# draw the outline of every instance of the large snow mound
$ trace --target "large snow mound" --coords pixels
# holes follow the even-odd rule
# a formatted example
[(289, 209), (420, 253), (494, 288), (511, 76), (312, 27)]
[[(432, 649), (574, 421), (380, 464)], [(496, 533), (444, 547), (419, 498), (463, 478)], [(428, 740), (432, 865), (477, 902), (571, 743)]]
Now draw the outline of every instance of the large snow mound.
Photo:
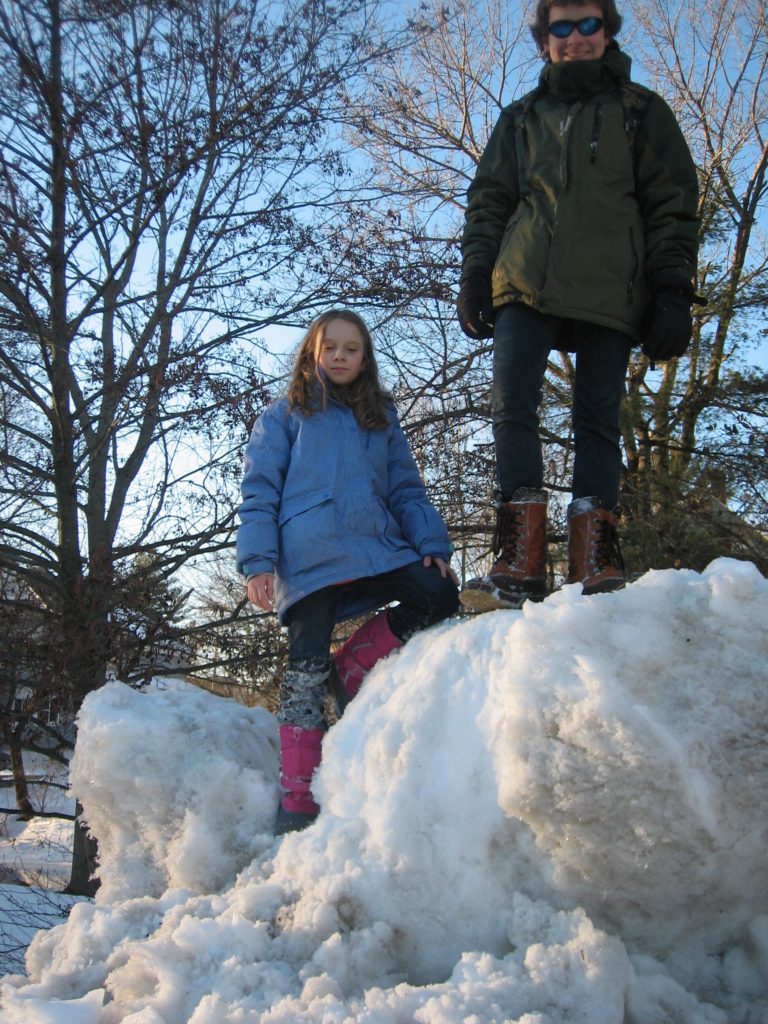
[(418, 636), (376, 669), (324, 745), (324, 763), (314, 788), (324, 810), (311, 829), (273, 842), (269, 834), (277, 796), (276, 726), (272, 717), (179, 685), (163, 693), (137, 694), (115, 683), (89, 696), (83, 709), (72, 781), (101, 846), (103, 884), (95, 903), (75, 906), (67, 924), (39, 935), (28, 952), (28, 978), (9, 978), (1, 991), (7, 1024), (291, 1024), (310, 1021), (319, 1024), (560, 1024), (579, 1020), (596, 1024), (767, 1024), (768, 1014), (768, 583), (751, 564), (721, 559), (704, 572), (651, 572), (620, 593), (584, 599), (578, 587), (567, 587), (544, 603), (444, 624)]

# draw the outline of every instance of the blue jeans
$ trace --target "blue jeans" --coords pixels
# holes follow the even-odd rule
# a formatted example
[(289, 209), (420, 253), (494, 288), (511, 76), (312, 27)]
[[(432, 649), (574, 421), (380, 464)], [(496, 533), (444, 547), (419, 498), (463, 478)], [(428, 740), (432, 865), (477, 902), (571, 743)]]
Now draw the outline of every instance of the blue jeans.
[(622, 463), (619, 420), (632, 339), (618, 330), (583, 322), (546, 315), (521, 304), (508, 304), (497, 311), (494, 333), (492, 410), (497, 470), (497, 481), (502, 501), (508, 501), (518, 487), (543, 488), (544, 472), (538, 413), (550, 350), (564, 347), (577, 352), (572, 408), (572, 422), (575, 452), (572, 491), (574, 498), (596, 496), (604, 508), (612, 509), (617, 505)]
[(398, 600), (397, 606), (388, 608), (386, 613), (391, 632), (404, 643), (416, 632), (439, 622), (455, 613), (459, 607), (458, 590), (451, 577), (442, 577), (436, 565), (425, 567), (420, 560), (393, 571), (318, 590), (297, 602), (286, 613), (289, 641), (289, 653), (281, 694), (278, 722), (296, 724), (306, 728), (325, 728), (324, 704), (330, 665), (330, 645), (338, 606), (342, 596), (352, 593), (362, 598), (375, 598), (380, 608)]

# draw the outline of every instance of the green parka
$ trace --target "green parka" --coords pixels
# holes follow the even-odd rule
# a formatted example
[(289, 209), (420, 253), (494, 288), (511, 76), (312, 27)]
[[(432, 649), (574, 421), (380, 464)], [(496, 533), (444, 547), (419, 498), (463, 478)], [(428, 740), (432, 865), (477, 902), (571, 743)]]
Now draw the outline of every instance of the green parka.
[(639, 328), (651, 291), (664, 286), (691, 288), (697, 257), (697, 178), (690, 152), (672, 111), (658, 94), (629, 81), (631, 60), (613, 43), (599, 60), (547, 63), (536, 91), (504, 109), (483, 153), (470, 188), (462, 242), (463, 274), (492, 274), (494, 306), (521, 301), (544, 313), (609, 326), (640, 340)]

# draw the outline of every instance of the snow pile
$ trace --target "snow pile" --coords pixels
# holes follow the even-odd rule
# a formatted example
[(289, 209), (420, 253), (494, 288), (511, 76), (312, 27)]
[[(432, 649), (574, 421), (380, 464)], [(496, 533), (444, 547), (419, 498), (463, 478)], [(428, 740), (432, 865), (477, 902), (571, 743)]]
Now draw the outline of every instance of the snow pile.
[(96, 902), (76, 905), (67, 924), (39, 935), (28, 952), (28, 977), (5, 981), (0, 1019), (8, 1024), (393, 1024), (559, 1024), (577, 1019), (597, 1024), (764, 1024), (768, 1019), (768, 630), (768, 583), (747, 563), (719, 559), (705, 573), (651, 572), (621, 593), (585, 599), (571, 586), (539, 605), (442, 625), (416, 638), (376, 669), (325, 744), (324, 763), (315, 788), (324, 810), (313, 828), (271, 843), (268, 833), (276, 799), (275, 725), (271, 717), (183, 687), (142, 695), (114, 684), (90, 696), (83, 710), (73, 782), (101, 844), (103, 885)]
[(85, 702), (78, 719), (80, 739), (70, 770), (70, 786), (82, 802), (88, 822), (98, 839), (102, 884), (98, 902), (108, 904), (146, 895), (159, 896), (168, 889), (185, 888), (197, 893), (214, 892), (232, 883), (238, 871), (272, 844), (274, 811), (278, 797), (279, 745), (275, 719), (263, 708), (246, 708), (186, 684), (145, 694), (113, 681)]

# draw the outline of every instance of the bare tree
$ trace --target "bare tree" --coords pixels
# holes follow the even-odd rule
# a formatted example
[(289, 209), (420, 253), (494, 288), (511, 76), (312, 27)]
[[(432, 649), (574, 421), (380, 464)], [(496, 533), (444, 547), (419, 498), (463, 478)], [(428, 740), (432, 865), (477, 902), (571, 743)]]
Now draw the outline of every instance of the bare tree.
[(345, 165), (333, 138), (345, 110), (342, 88), (369, 58), (369, 0), (288, 0), (279, 4), (249, 0), (28, 0), (0, 7), (0, 132), (0, 390), (5, 447), (0, 465), (0, 564), (29, 596), (46, 645), (27, 681), (76, 710), (86, 693), (102, 684), (109, 663), (119, 663), (129, 629), (124, 621), (145, 576), (161, 584), (189, 562), (230, 544), (241, 448), (253, 417), (269, 396), (271, 377), (261, 369), (269, 326), (297, 323), (336, 298), (344, 255), (327, 267), (319, 256), (334, 231), (332, 220)]
[[(766, 336), (763, 326), (768, 305), (768, 250), (765, 237), (768, 158), (768, 36), (765, 5), (757, 0), (707, 0), (700, 4), (651, 1), (634, 7), (642, 48), (641, 61), (682, 122), (700, 172), (702, 233), (698, 286), (709, 304), (697, 319), (694, 341), (686, 359), (667, 363), (659, 375), (650, 374), (645, 360), (635, 360), (630, 377), (624, 435), (627, 458), (626, 491), (634, 517), (639, 556), (652, 564), (673, 565), (682, 557), (700, 564), (724, 550), (752, 558), (766, 573), (768, 566), (760, 530), (750, 529), (768, 522), (765, 459), (768, 431), (765, 400), (768, 389), (766, 370), (750, 358)], [(721, 514), (730, 505), (731, 518)]]
[[(449, 5), (432, 4), (429, 35), (415, 35), (407, 52), (387, 55), (373, 70), (365, 101), (355, 108), (353, 140), (370, 158), (370, 174), (362, 185), (373, 198), (359, 231), (384, 264), (387, 307), (381, 310), (377, 336), (385, 365), (390, 371), (412, 445), (421, 453), (422, 468), (455, 539), (462, 575), (473, 575), (486, 556), (491, 539), (495, 492), (493, 442), (490, 427), (490, 387), (491, 341), (472, 341), (459, 332), (453, 308), (460, 270), (459, 246), (466, 192), (489, 135), (503, 105), (533, 86), (539, 67), (524, 18), (515, 6), (491, 0), (481, 3), (462, 1)], [(569, 428), (562, 401), (569, 370), (553, 360), (542, 415), (553, 487), (564, 489)]]
[(31, 0), (0, 9), (2, 156), (0, 160), (0, 383), (4, 397), (3, 428), (8, 443), (0, 486), (0, 560), (36, 594), (56, 636), (55, 673), (77, 700), (102, 682), (115, 639), (112, 615), (139, 555), (147, 556), (156, 577), (169, 576), (189, 559), (226, 545), (232, 524), (231, 464), (237, 464), (246, 426), (265, 399), (270, 379), (258, 369), (265, 343), (259, 332), (273, 324), (294, 322), (328, 300), (333, 277), (318, 278), (312, 231), (320, 232), (342, 168), (326, 127), (342, 114), (340, 88), (365, 59), (366, 0), (273, 4), (216, 0), (123, 0), (119, 3)]
[[(623, 420), (626, 467), (623, 497), (631, 569), (687, 563), (699, 568), (718, 553), (752, 556), (765, 570), (760, 530), (768, 520), (765, 473), (767, 377), (764, 368), (749, 361), (765, 335), (762, 327), (768, 295), (765, 243), (767, 58), (764, 4), (751, 0), (707, 0), (702, 4), (654, 0), (628, 10), (627, 45), (646, 81), (657, 88), (677, 111), (700, 170), (703, 229), (699, 287), (710, 303), (697, 319), (695, 339), (688, 356), (652, 373), (639, 352), (632, 361)], [(396, 312), (382, 316), (391, 356), (399, 365), (398, 394), (418, 410), (410, 428), (423, 429), (425, 398), (435, 422), (430, 461), (438, 466), (448, 444), (462, 451), (463, 502), (444, 496), (454, 536), (463, 544), (472, 531), (490, 533), (493, 463), (489, 431), (490, 343), (472, 343), (460, 335), (452, 309), (459, 276), (458, 242), (467, 187), (499, 109), (531, 88), (541, 67), (527, 32), (525, 11), (497, 0), (458, 3), (433, 6), (433, 34), (416, 38), (403, 60), (390, 57), (377, 65), (369, 91), (375, 98), (375, 116), (365, 107), (358, 110), (356, 143), (371, 156), (369, 187), (377, 197), (365, 228), (379, 253), (391, 242), (404, 269)], [(556, 493), (567, 492), (572, 454), (569, 414), (573, 364), (569, 354), (553, 353), (547, 375), (541, 413), (548, 487)], [(554, 502), (554, 541), (563, 538), (562, 503)], [(469, 547), (465, 563), (474, 570), (479, 552)], [(739, 528), (719, 511), (725, 506), (737, 516)]]
[(249, 706), (258, 704), (275, 713), (279, 705), (279, 689), (287, 647), (287, 636), (278, 626), (275, 616), (257, 610), (248, 604), (243, 579), (236, 571), (230, 551), (225, 556), (212, 559), (206, 567), (208, 583), (200, 598), (195, 617), (196, 625), (189, 635), (194, 648), (196, 669), (195, 682), (211, 691), (232, 697)]

